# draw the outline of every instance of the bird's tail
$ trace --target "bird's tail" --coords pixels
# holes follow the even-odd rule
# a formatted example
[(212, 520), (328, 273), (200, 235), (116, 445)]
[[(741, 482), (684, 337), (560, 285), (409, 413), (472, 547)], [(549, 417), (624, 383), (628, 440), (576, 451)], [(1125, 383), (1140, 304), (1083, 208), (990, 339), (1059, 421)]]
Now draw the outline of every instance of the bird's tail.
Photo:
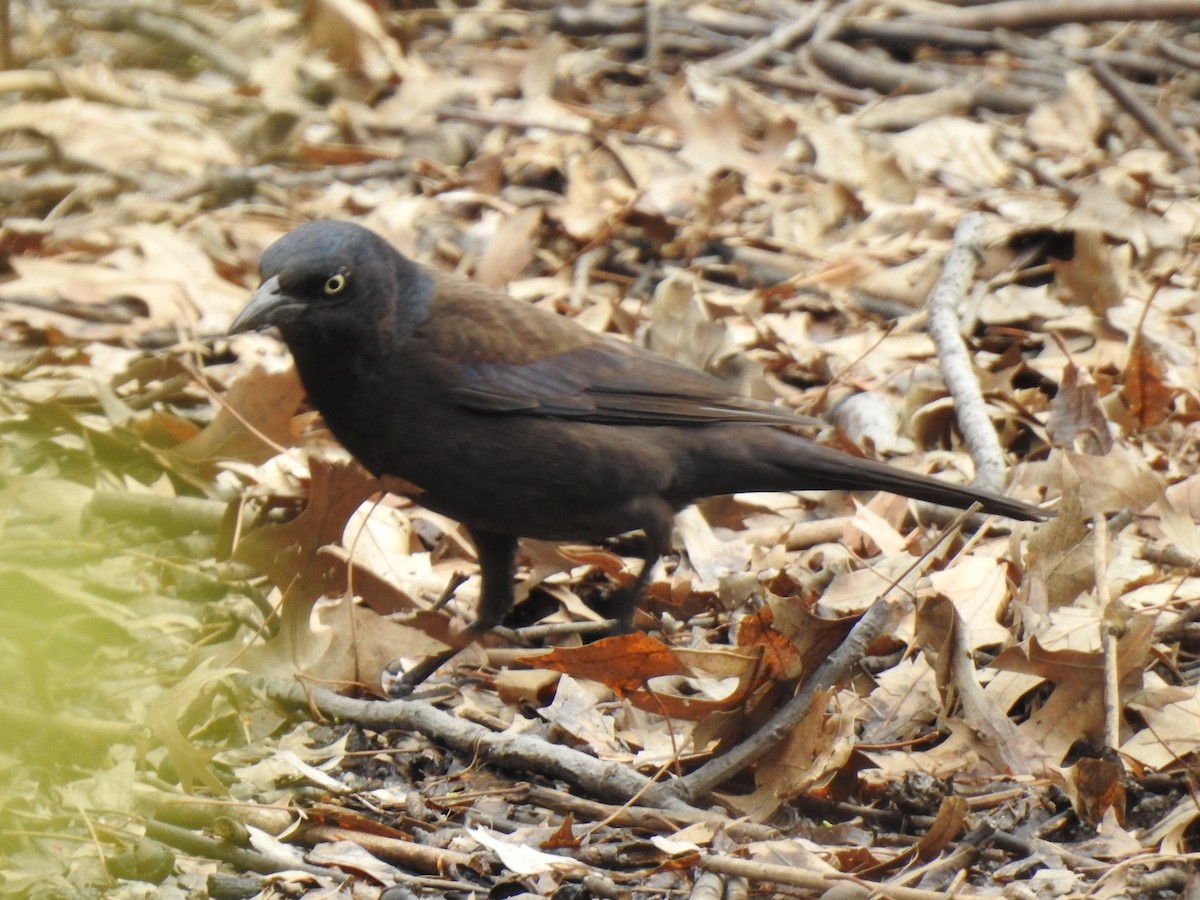
[[(778, 429), (743, 429), (739, 451), (741, 465), (726, 466), (726, 471), (757, 472), (756, 484), (734, 487), (734, 491), (761, 490), (881, 490), (914, 499), (961, 509), (980, 503), (984, 512), (1019, 520), (1040, 521), (1049, 518), (1052, 514), (1035, 506), (991, 491), (938, 479), (872, 460), (858, 457), (814, 443), (796, 434)], [(747, 467), (748, 455), (754, 461)]]

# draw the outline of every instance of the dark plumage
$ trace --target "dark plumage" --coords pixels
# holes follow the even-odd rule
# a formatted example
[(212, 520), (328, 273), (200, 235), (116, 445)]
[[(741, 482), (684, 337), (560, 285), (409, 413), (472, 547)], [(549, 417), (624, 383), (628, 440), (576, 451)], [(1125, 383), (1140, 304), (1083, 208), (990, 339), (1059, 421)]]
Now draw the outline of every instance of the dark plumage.
[(674, 512), (700, 498), (733, 492), (825, 489), (882, 490), (962, 509), (978, 501), (987, 512), (1030, 521), (1046, 517), (1036, 507), (986, 491), (952, 484), (823, 447), (779, 426), (807, 424), (806, 420), (776, 406), (731, 396), (720, 380), (462, 279), (413, 263), (372, 232), (348, 222), (320, 221), (301, 226), (269, 247), (260, 261), (262, 284), (230, 327), (231, 333), (278, 326), (313, 403), (346, 449), (375, 474), (397, 476), (421, 488), (419, 503), (464, 523), (477, 545), (484, 583), (477, 621), (463, 636), (464, 643), (497, 624), (512, 605), (517, 537), (592, 541), (634, 530), (646, 532), (648, 558), (633, 587), (614, 600), (616, 618), (626, 627), (651, 568), (668, 544)]

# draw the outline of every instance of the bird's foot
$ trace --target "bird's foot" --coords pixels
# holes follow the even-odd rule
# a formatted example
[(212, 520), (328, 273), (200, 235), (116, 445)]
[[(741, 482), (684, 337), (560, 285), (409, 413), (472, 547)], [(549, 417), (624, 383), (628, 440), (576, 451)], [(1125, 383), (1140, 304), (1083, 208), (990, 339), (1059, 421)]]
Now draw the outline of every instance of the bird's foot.
[(441, 653), (425, 659), (407, 671), (402, 671), (399, 660), (393, 662), (384, 670), (383, 685), (388, 696), (393, 699), (402, 699), (407, 697), (439, 669), (454, 658), (464, 649), (475, 643), (479, 638), (493, 630), (511, 635), (507, 629), (495, 628), (486, 622), (476, 621), (462, 629), (452, 639), (455, 645)]
[(448, 651), (426, 659), (406, 671), (402, 671), (398, 660), (388, 665), (384, 671), (383, 680), (383, 687), (390, 699), (404, 699), (410, 696), (416, 688), (422, 684), (443, 665), (457, 655), (461, 648), (454, 648)]
[(602, 611), (610, 615), (603, 636), (610, 637), (625, 635), (633, 631), (633, 619), (641, 593), (640, 586), (625, 586), (612, 591), (603, 606)]

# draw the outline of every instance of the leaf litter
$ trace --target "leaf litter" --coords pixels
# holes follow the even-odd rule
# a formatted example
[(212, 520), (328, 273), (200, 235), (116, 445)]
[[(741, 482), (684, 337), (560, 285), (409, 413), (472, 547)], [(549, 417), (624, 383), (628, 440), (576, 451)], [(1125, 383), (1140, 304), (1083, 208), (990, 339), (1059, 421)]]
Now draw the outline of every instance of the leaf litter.
[[(300, 8), (225, 0), (214, 5), (55, 3), (16, 8), (0, 124), (0, 255), (0, 438), (4, 677), (4, 891), (13, 896), (357, 896), (506, 894), (660, 896), (722, 882), (727, 896), (822, 891), (850, 875), (890, 896), (996, 893), (1138, 896), (1194, 890), (1197, 814), (1188, 777), (1197, 752), (1196, 502), (1197, 304), (1194, 69), (1200, 47), (1183, 22), (1125, 10), (1128, 20), (1072, 22), (1068, 11), (1013, 22), (1011, 4), (910, 7), (868, 2), (818, 16), (816, 30), (771, 43), (817, 4), (535, 4), (389, 9), (356, 0), (314, 0)], [(803, 493), (715, 498), (680, 516), (675, 551), (654, 576), (636, 635), (582, 644), (579, 625), (602, 621), (605, 594), (631, 582), (637, 545), (525, 550), (520, 591), (529, 625), (466, 654), (433, 682), (436, 705), (524, 750), (465, 753), (432, 707), (406, 729), (377, 700), (389, 662), (433, 654), (479, 595), (475, 557), (461, 528), (362, 474), (323, 430), (275, 341), (220, 335), (254, 283), (257, 255), (278, 235), (314, 215), (359, 219), (413, 255), (724, 376), (738, 389), (838, 423), (830, 440), (953, 479), (970, 474), (922, 310), (962, 214), (985, 212), (984, 281), (962, 310), (979, 380), (1022, 498), (1062, 498), (1053, 521), (949, 537), (898, 500)], [(845, 685), (816, 693), (802, 724), (713, 789), (703, 819), (624, 788), (627, 773), (677, 779), (755, 735), (880, 595), (897, 613)], [(309, 704), (272, 704), (269, 677), (305, 685)], [(585, 758), (616, 764), (608, 790), (586, 788)], [(940, 46), (912, 32), (951, 24)]]

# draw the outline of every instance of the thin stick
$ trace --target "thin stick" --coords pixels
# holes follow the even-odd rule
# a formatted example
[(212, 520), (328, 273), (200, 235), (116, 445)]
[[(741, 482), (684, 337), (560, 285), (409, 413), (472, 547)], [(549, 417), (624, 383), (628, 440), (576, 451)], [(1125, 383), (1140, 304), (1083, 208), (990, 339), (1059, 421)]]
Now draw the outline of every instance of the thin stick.
[(901, 20), (970, 29), (987, 30), (1001, 28), (1009, 30), (1040, 29), (1068, 23), (1189, 18), (1200, 16), (1200, 2), (1196, 0), (1057, 0), (1051, 4), (1043, 0), (1007, 0), (971, 8), (947, 9), (943, 7), (937, 11), (905, 17)]
[(928, 330), (935, 344), (944, 380), (952, 398), (955, 416), (975, 467), (974, 485), (994, 491), (1002, 490), (1004, 480), (1004, 459), (997, 435), (986, 412), (986, 405), (961, 333), (956, 307), (969, 291), (980, 261), (980, 245), (984, 224), (982, 215), (972, 212), (961, 219), (955, 231), (952, 246), (944, 261), (942, 273), (930, 296)]
[(801, 690), (758, 731), (725, 754), (708, 762), (687, 776), (656, 787), (646, 795), (652, 805), (662, 805), (666, 796), (681, 798), (690, 803), (718, 787), (743, 768), (755, 761), (785, 738), (809, 712), (817, 692), (829, 689), (845, 680), (851, 669), (863, 659), (867, 645), (881, 634), (893, 615), (894, 604), (887, 602), (887, 594), (928, 558), (951, 535), (973, 516), (979, 507), (978, 502), (962, 512), (942, 533), (935, 544), (894, 580), (883, 594), (873, 602), (840, 645), (809, 677)]
[(1170, 122), (1141, 100), (1129, 84), (1118, 76), (1104, 60), (1095, 60), (1091, 66), (1091, 72), (1098, 82), (1149, 134), (1162, 147), (1189, 165), (1196, 165), (1200, 159), (1184, 142), (1183, 138)]
[(1115, 620), (1115, 612), (1108, 584), (1107, 570), (1108, 564), (1108, 532), (1107, 521), (1101, 513), (1093, 516), (1093, 532), (1094, 548), (1093, 553), (1096, 594), (1099, 606), (1104, 672), (1104, 733), (1105, 747), (1115, 751), (1120, 743), (1120, 710), (1118, 652), (1118, 624)]
[(716, 58), (702, 66), (703, 73), (713, 77), (730, 75), (763, 62), (774, 52), (786, 50), (810, 36), (814, 31), (819, 20), (828, 10), (830, 0), (819, 0), (810, 5), (803, 15), (791, 22), (785, 23), (763, 38), (735, 51)]

